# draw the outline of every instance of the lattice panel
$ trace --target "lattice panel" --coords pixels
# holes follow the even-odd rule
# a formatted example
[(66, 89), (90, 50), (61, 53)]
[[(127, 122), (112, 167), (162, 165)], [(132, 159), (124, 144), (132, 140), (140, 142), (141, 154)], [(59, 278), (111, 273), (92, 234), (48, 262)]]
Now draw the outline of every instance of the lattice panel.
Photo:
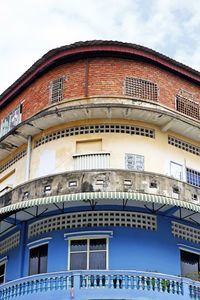
[(20, 231), (19, 231), (5, 239), (0, 242), (0, 254), (3, 254), (14, 248), (18, 246), (20, 241)]
[(179, 95), (177, 95), (176, 100), (176, 107), (178, 111), (193, 118), (198, 119), (200, 118), (200, 105), (197, 103), (181, 96)]
[(43, 219), (39, 221), (35, 222), (29, 226), (28, 234), (29, 238), (48, 232), (70, 228), (79, 228), (88, 227), (103, 226), (101, 227), (109, 226), (132, 227), (141, 228), (149, 230), (157, 230), (157, 221), (155, 216), (147, 214), (142, 213), (130, 212), (103, 211), (96, 211), (94, 212), (84, 212), (70, 213)]
[(70, 136), (81, 135), (85, 134), (106, 133), (123, 133), (131, 135), (136, 135), (143, 136), (151, 138), (155, 138), (155, 133), (154, 129), (147, 128), (136, 126), (126, 125), (104, 124), (101, 124), (97, 125), (86, 125), (62, 129), (42, 136), (42, 137), (35, 141), (35, 147), (37, 147), (43, 144), (62, 138)]
[(190, 241), (190, 242), (199, 243), (200, 243), (200, 230), (194, 228), (189, 226), (184, 225), (180, 223), (174, 222), (172, 222), (172, 233), (175, 237)]
[(11, 159), (5, 163), (0, 166), (0, 173), (1, 173), (7, 169), (12, 165), (18, 161), (19, 160), (26, 155), (26, 150), (23, 151), (17, 154)]
[(168, 136), (168, 144), (169, 144), (176, 147), (191, 153), (196, 155), (200, 156), (200, 147), (193, 145), (184, 141), (171, 136)]
[(158, 94), (159, 92), (157, 84), (153, 82), (139, 78), (131, 77), (126, 77), (125, 80), (125, 95), (128, 96), (134, 97), (134, 98), (147, 100), (154, 101), (158, 101)]

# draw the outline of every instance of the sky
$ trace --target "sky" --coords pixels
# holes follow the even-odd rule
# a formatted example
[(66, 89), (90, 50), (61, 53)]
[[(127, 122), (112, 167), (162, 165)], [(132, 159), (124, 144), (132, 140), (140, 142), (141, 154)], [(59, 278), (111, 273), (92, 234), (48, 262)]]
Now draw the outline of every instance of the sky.
[(200, 71), (200, 0), (0, 0), (0, 94), (16, 80), (36, 61), (47, 52), (54, 48), (80, 41), (99, 39), (108, 40), (115, 40), (142, 45), (153, 49), (189, 66)]

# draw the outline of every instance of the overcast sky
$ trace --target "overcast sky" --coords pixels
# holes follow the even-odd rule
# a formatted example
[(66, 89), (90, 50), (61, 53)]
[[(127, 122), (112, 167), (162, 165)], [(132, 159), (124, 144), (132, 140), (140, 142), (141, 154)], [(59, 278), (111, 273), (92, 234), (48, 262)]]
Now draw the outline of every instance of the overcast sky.
[(0, 94), (20, 76), (37, 60), (48, 51), (53, 48), (79, 41), (97, 39), (116, 40), (134, 43), (149, 47), (175, 59), (200, 71), (200, 0), (0, 0)]

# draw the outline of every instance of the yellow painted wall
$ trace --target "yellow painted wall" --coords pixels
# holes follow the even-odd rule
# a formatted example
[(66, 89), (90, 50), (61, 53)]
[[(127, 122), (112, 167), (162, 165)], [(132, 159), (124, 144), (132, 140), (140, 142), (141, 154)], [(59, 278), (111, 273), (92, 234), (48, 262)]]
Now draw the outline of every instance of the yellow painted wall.
[[(155, 128), (155, 139), (141, 136), (118, 133), (102, 133), (79, 135), (67, 137), (52, 141), (32, 149), (31, 158), (31, 166), (30, 179), (34, 179), (41, 176), (75, 170), (74, 169), (73, 155), (79, 153), (88, 151), (86, 151), (89, 144), (94, 145), (96, 150), (110, 153), (110, 168), (125, 169), (125, 154), (127, 153), (143, 155), (145, 157), (144, 168), (145, 171), (159, 173), (166, 175), (170, 175), (170, 160), (183, 165), (183, 171), (185, 166), (200, 171), (200, 157), (168, 144), (168, 135), (170, 134), (195, 145), (195, 143), (182, 137), (169, 132), (165, 133), (161, 132), (158, 127), (140, 122), (134, 122), (134, 126), (138, 124), (147, 128)], [(24, 157), (6, 170), (0, 175), (0, 179), (7, 175), (11, 170), (15, 169), (15, 179), (14, 186), (19, 185), (25, 181), (25, 169), (26, 157)], [(0, 186), (6, 182), (0, 182)]]

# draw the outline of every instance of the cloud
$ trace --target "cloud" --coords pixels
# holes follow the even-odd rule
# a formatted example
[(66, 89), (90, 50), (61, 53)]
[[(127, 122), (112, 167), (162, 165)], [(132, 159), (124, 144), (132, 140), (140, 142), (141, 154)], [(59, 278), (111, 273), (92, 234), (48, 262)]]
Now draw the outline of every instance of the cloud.
[(193, 0), (103, 0), (75, 0), (71, 1), (63, 0), (9, 0), (1, 2), (0, 35), (0, 92), (2, 92), (39, 58), (50, 49), (77, 41), (95, 39), (108, 39), (125, 41), (140, 44), (152, 48), (192, 67), (200, 70), (200, 59), (199, 55), (200, 47), (199, 35), (200, 27), (200, 19), (198, 13), (200, 10), (200, 2)]

